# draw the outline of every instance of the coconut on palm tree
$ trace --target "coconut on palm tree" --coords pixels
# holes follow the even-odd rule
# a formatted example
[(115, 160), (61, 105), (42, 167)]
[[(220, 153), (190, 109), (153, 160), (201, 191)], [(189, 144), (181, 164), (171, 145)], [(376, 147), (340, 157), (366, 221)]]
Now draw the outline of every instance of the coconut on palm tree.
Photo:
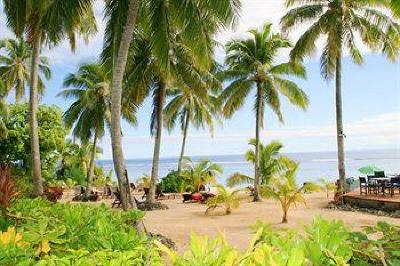
[[(284, 146), (278, 141), (272, 141), (266, 145), (260, 143), (260, 176), (261, 184), (267, 184), (272, 176), (276, 174), (284, 168), (287, 164), (290, 159), (288, 157), (281, 155), (281, 151)], [(237, 172), (232, 175), (228, 178), (227, 183), (228, 187), (232, 187), (240, 185), (254, 183), (254, 178)], [(255, 162), (255, 152), (252, 148), (245, 153), (246, 160), (254, 164)], [(249, 144), (255, 147), (256, 143), (255, 139), (251, 139)]]
[(32, 50), (32, 54), (30, 72), (30, 115), (31, 154), (32, 160), (32, 170), (35, 186), (36, 194), (43, 195), (43, 185), (42, 183), (37, 114), (38, 106), (38, 91), (41, 51), (45, 44), (55, 46), (66, 37), (70, 40), (71, 47), (75, 49), (76, 35), (78, 33), (87, 36), (96, 31), (94, 14), (92, 8), (93, 0), (60, 1), (52, 0), (47, 0), (35, 1), (29, 0), (25, 1), (3, 0), (4, 4), (4, 9), (7, 19), (7, 25), (14, 33), (19, 38), (26, 38), (30, 45)]
[(247, 97), (254, 88), (255, 92), (255, 111), (256, 115), (255, 142), (255, 167), (254, 184), (255, 190), (254, 197), (254, 201), (260, 201), (258, 189), (261, 181), (260, 176), (260, 132), (263, 127), (264, 110), (267, 105), (275, 113), (280, 121), (283, 120), (281, 112), (279, 95), (283, 95), (294, 105), (304, 109), (308, 106), (308, 98), (304, 91), (294, 82), (288, 79), (288, 76), (305, 77), (305, 69), (301, 64), (293, 63), (277, 63), (278, 52), (282, 49), (291, 47), (290, 41), (278, 33), (273, 33), (271, 29), (272, 24), (265, 24), (262, 30), (258, 31), (254, 29), (248, 32), (253, 36), (248, 39), (243, 39), (233, 40), (227, 43), (226, 48), (227, 55), (226, 60), (227, 69), (220, 74), (229, 84), (222, 93), (221, 96), (224, 102), (223, 112), (226, 117), (231, 117), (236, 111), (242, 107)]
[(214, 128), (213, 123), (213, 116), (217, 115), (216, 108), (217, 97), (210, 93), (208, 89), (195, 90), (188, 87), (181, 88), (170, 89), (167, 93), (167, 97), (171, 98), (169, 102), (164, 109), (164, 124), (170, 132), (178, 122), (182, 133), (182, 141), (181, 150), (178, 163), (178, 175), (181, 174), (183, 159), (185, 155), (185, 149), (188, 131), (190, 125), (193, 125), (196, 129), (208, 127), (212, 134)]
[[(13, 89), (15, 92), (15, 102), (18, 103), (20, 99), (25, 98), (25, 92), (27, 85), (30, 82), (32, 50), (28, 42), (21, 39), (13, 40), (15, 39), (4, 39), (0, 41), (0, 51), (4, 51), (0, 57), (0, 79), (3, 80), (5, 88), (8, 93)], [(49, 67), (48, 60), (45, 56), (40, 57), (39, 71), (42, 75), (38, 77), (38, 93), (43, 96), (44, 88), (43, 77), (48, 81), (51, 77), (51, 72)]]
[(343, 127), (342, 100), (342, 58), (347, 51), (355, 64), (363, 64), (363, 57), (359, 46), (360, 42), (375, 51), (381, 51), (391, 59), (398, 58), (400, 25), (386, 12), (390, 12), (390, 1), (324, 0), (314, 0), (300, 1), (286, 0), (286, 5), (291, 8), (281, 21), (283, 30), (291, 30), (302, 24), (306, 24), (308, 28), (299, 39), (290, 54), (292, 60), (299, 61), (306, 56), (312, 55), (317, 49), (316, 45), (319, 38), (326, 37), (321, 55), (321, 72), (325, 80), (329, 80), (335, 77), (336, 89), (336, 117), (338, 160), (338, 168), (340, 183), (340, 191), (344, 194), (345, 178), (345, 168), (344, 141), (345, 135)]
[[(88, 187), (88, 193), (93, 181), (98, 140), (102, 138), (105, 132), (106, 127), (110, 126), (111, 117), (110, 72), (101, 64), (83, 64), (76, 73), (68, 75), (65, 79), (63, 84), (66, 89), (58, 94), (67, 99), (73, 99), (74, 101), (68, 109), (64, 113), (64, 123), (68, 129), (73, 128), (72, 135), (80, 139), (84, 147), (91, 147), (91, 154), (89, 166), (87, 173)], [(133, 113), (136, 111), (127, 107), (123, 109), (123, 116), (129, 123), (136, 124), (136, 119)]]

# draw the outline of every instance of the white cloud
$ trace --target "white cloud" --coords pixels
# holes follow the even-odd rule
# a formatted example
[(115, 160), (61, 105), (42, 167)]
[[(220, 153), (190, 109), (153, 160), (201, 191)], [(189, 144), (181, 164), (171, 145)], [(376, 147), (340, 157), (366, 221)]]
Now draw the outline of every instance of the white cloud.
[[(344, 124), (346, 139), (346, 148), (350, 150), (355, 149), (378, 148), (399, 148), (400, 138), (400, 112), (395, 113), (388, 113), (370, 117), (358, 121), (354, 121)], [(280, 130), (273, 130), (263, 131), (261, 135), (264, 142), (267, 142), (273, 139), (281, 140), (285, 145), (287, 151), (293, 152), (302, 151), (326, 151), (335, 150), (336, 146), (336, 129), (335, 125), (325, 125), (316, 127), (290, 127)], [(242, 154), (248, 147), (247, 143), (249, 139), (254, 137), (254, 133), (251, 131), (239, 134), (219, 134), (211, 138), (209, 134), (190, 134), (188, 137), (188, 149), (187, 153), (192, 155), (229, 154)], [(140, 136), (126, 135), (123, 139), (125, 153), (127, 158), (138, 158), (151, 157), (153, 145), (153, 139), (149, 136)], [(162, 139), (162, 155), (167, 156), (171, 156), (179, 152), (182, 136), (180, 135), (167, 135), (165, 134)], [(102, 159), (111, 159), (111, 147), (109, 138), (108, 137), (103, 140), (103, 147), (104, 153)]]

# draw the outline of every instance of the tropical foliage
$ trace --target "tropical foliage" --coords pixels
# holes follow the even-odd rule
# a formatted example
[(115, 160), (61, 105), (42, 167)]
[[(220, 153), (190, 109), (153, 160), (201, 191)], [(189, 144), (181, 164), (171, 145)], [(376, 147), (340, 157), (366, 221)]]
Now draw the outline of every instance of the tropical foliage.
[(188, 183), (187, 189), (188, 189), (192, 192), (198, 192), (205, 189), (206, 186), (210, 184), (214, 184), (218, 175), (222, 174), (223, 170), (221, 166), (217, 164), (205, 159), (200, 161), (196, 163), (189, 158), (185, 156), (183, 164), (183, 171), (181, 175)]
[(291, 161), (286, 167), (286, 169), (282, 171), (277, 175), (273, 176), (270, 181), (267, 185), (261, 186), (261, 195), (264, 197), (273, 199), (279, 201), (281, 205), (283, 214), (282, 219), (282, 223), (288, 223), (287, 215), (290, 208), (298, 204), (302, 204), (306, 205), (306, 201), (304, 197), (303, 198), (303, 193), (305, 190), (310, 191), (315, 187), (313, 183), (305, 183), (303, 186), (299, 187), (296, 182), (296, 176), (299, 165)]
[(329, 192), (332, 191), (336, 190), (336, 186), (335, 182), (332, 182), (327, 179), (328, 178), (322, 177), (318, 179), (318, 182), (321, 187), (326, 193), (326, 197), (328, 200), (329, 196)]
[(42, 48), (46, 45), (53, 47), (67, 37), (70, 41), (71, 47), (74, 51), (76, 44), (76, 35), (80, 32), (85, 38), (96, 31), (95, 20), (92, 8), (92, 0), (64, 1), (49, 0), (43, 1), (16, 1), (4, 0), (4, 11), (7, 18), (7, 25), (18, 38), (22, 39), (26, 37), (32, 49), (30, 83), (29, 114), (31, 145), (32, 174), (37, 195), (43, 195), (43, 189), (41, 167), (40, 150), (37, 115), (38, 105), (38, 97), (39, 75), (41, 52)]
[[(79, 138), (83, 145), (87, 146), (89, 142), (93, 139), (93, 144), (89, 145), (92, 149), (90, 153), (90, 161), (87, 173), (87, 185), (89, 189), (93, 182), (95, 167), (95, 162), (97, 151), (97, 142), (103, 137), (106, 127), (110, 127), (111, 113), (110, 80), (110, 72), (106, 69), (104, 65), (98, 64), (83, 64), (75, 74), (69, 74), (64, 81), (64, 87), (71, 87), (58, 94), (66, 99), (73, 99), (74, 101), (68, 109), (63, 113), (63, 118), (67, 129), (73, 128), (72, 133), (74, 137)], [(135, 110), (134, 105), (124, 105), (123, 116), (126, 120), (132, 124), (136, 124)]]
[[(191, 124), (197, 129), (207, 126), (212, 134), (214, 129), (213, 116), (218, 116), (219, 114), (217, 97), (212, 93), (210, 89), (203, 87), (201, 90), (188, 87), (179, 88), (173, 89), (167, 91), (167, 97), (171, 98), (169, 102), (164, 109), (164, 124), (170, 132), (175, 126), (178, 120), (183, 137), (180, 156), (179, 155), (178, 168), (178, 173), (181, 173), (188, 131)], [(212, 80), (211, 83), (217, 83)], [(219, 87), (219, 84), (215, 85)]]
[[(0, 141), (0, 150), (2, 151), (0, 155), (0, 164), (4, 164), (12, 162), (20, 162), (24, 169), (29, 173), (32, 169), (30, 154), (30, 138), (28, 116), (29, 109), (27, 104), (14, 104), (9, 106), (9, 111), (8, 116), (3, 120), (8, 133), (7, 136)], [(52, 179), (60, 154), (64, 148), (66, 132), (63, 126), (62, 119), (62, 113), (59, 107), (42, 105), (39, 107), (38, 118), (39, 128), (38, 128), (40, 143), (40, 147), (42, 171), (45, 179)]]
[[(294, 266), (311, 265), (315, 266), (330, 265), (396, 265), (399, 261), (400, 257), (396, 250), (399, 244), (399, 236), (400, 228), (380, 221), (376, 226), (368, 227), (363, 232), (352, 232), (340, 221), (327, 221), (317, 216), (312, 225), (306, 227), (306, 234), (302, 235), (294, 231), (279, 232), (270, 225), (259, 222), (254, 226), (255, 234), (248, 247), (245, 251), (240, 251), (230, 246), (222, 235), (214, 239), (210, 239), (206, 236), (191, 235), (189, 249), (182, 255), (167, 248), (159, 242), (155, 242), (161, 252), (167, 255), (167, 259), (164, 263), (170, 265), (224, 265), (235, 266), (258, 265)], [(379, 239), (375, 240), (374, 233), (379, 233)]]
[(143, 265), (147, 263), (158, 265), (159, 256), (155, 248), (149, 248), (151, 244), (150, 239), (138, 234), (132, 224), (144, 216), (140, 211), (118, 212), (113, 211), (104, 205), (98, 207), (75, 204), (54, 204), (39, 198), (34, 200), (28, 199), (20, 199), (7, 210), (11, 213), (20, 218), (0, 218), (0, 226), (3, 231), (0, 243), (0, 265), (7, 265), (18, 264), (33, 265), (39, 261), (44, 265), (58, 265), (62, 264), (77, 265), (90, 265), (94, 264), (109, 265), (117, 265), (126, 264)]
[[(4, 39), (0, 41), (0, 52), (2, 52), (0, 56), (0, 77), (3, 81), (7, 95), (12, 90), (14, 90), (16, 103), (18, 103), (20, 99), (25, 98), (25, 93), (27, 85), (30, 83), (32, 50), (30, 44), (21, 39), (17, 40), (11, 39)], [(52, 77), (47, 58), (42, 56), (40, 59), (39, 67), (40, 75), (38, 79), (38, 91), (40, 95), (43, 95), (45, 86), (44, 87), (43, 78), (48, 80)]]
[[(259, 144), (260, 154), (260, 170), (261, 184), (268, 184), (268, 183), (272, 176), (278, 174), (287, 165), (290, 160), (288, 157), (281, 155), (280, 151), (284, 146), (278, 141), (271, 141), (269, 144), (265, 145), (261, 143)], [(246, 184), (254, 183), (254, 177), (249, 176), (236, 172), (229, 177), (226, 184), (230, 187)], [(246, 160), (254, 164), (255, 162), (255, 150), (248, 150), (245, 155)], [(255, 147), (256, 143), (255, 139), (250, 139), (249, 144)]]
[(207, 208), (205, 213), (207, 214), (212, 210), (213, 210), (222, 205), (225, 210), (225, 214), (229, 215), (232, 211), (232, 209), (238, 208), (240, 204), (240, 201), (242, 197), (240, 193), (244, 191), (239, 189), (231, 191), (228, 191), (224, 186), (220, 184), (217, 184), (213, 186), (217, 189), (217, 194), (214, 196), (209, 198), (206, 203), (208, 208)]
[[(324, 47), (320, 57), (321, 73), (326, 80), (336, 77), (336, 113), (338, 157), (338, 167), (340, 182), (339, 192), (344, 193), (345, 177), (344, 141), (345, 135), (343, 127), (342, 102), (342, 58), (347, 51), (355, 64), (361, 64), (365, 61), (359, 47), (361, 43), (374, 51), (381, 51), (391, 60), (397, 59), (400, 51), (400, 25), (390, 14), (390, 1), (371, 1), (313, 0), (303, 1), (285, 0), (286, 4), (290, 9), (281, 21), (282, 26), (284, 31), (295, 29), (300, 25), (307, 24), (307, 29), (298, 40), (290, 54), (291, 59), (296, 62), (300, 62), (306, 56), (313, 55), (317, 49), (316, 45), (319, 38), (325, 37)], [(392, 6), (397, 13), (399, 5), (393, 2)]]
[(288, 76), (305, 77), (305, 70), (302, 64), (290, 62), (286, 63), (276, 64), (276, 58), (280, 50), (291, 47), (289, 40), (279, 33), (272, 33), (272, 24), (265, 24), (260, 32), (255, 29), (248, 31), (253, 36), (248, 39), (243, 39), (233, 40), (227, 43), (226, 48), (227, 55), (225, 61), (227, 69), (220, 74), (225, 81), (230, 83), (222, 92), (221, 97), (224, 103), (223, 112), (226, 117), (231, 117), (236, 111), (242, 107), (247, 97), (254, 88), (256, 92), (254, 108), (256, 115), (255, 144), (255, 151), (254, 200), (258, 202), (259, 198), (258, 187), (261, 181), (260, 170), (260, 131), (263, 127), (264, 115), (264, 110), (267, 105), (275, 113), (280, 121), (284, 120), (281, 112), (280, 95), (285, 96), (292, 104), (306, 110), (308, 103), (308, 98), (304, 91), (294, 82), (288, 79)]

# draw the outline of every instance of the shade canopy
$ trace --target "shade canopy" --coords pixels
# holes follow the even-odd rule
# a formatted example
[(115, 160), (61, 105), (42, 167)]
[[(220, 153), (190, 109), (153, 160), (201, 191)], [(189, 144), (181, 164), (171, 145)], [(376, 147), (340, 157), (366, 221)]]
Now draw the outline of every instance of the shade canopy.
[(358, 169), (358, 170), (361, 174), (368, 175), (372, 175), (376, 172), (374, 171), (383, 171), (380, 168), (374, 165), (367, 165), (369, 166), (365, 166)]

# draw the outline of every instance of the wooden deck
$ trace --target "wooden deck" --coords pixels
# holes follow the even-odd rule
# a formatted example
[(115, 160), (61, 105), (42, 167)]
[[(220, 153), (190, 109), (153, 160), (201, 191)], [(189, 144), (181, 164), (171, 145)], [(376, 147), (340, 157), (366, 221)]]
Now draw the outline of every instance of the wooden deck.
[(358, 189), (344, 195), (344, 202), (348, 204), (355, 205), (359, 207), (368, 208), (379, 209), (377, 210), (395, 211), (400, 210), (400, 195), (398, 190), (396, 189), (395, 193), (392, 198), (389, 194), (384, 196), (382, 195), (377, 196), (375, 195), (360, 195), (359, 191)]

